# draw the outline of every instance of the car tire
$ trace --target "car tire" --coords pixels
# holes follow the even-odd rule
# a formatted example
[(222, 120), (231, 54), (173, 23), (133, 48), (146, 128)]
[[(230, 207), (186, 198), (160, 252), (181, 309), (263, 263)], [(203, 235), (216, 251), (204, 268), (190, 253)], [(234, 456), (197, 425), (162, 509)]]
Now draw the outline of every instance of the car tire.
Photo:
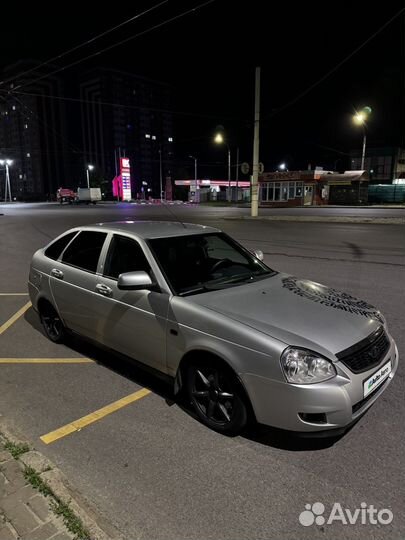
[(246, 427), (248, 420), (248, 406), (244, 391), (234, 372), (225, 364), (225, 363), (219, 360), (199, 361), (192, 362), (187, 368), (186, 381), (186, 388), (187, 394), (196, 413), (201, 422), (212, 429), (221, 433), (231, 435), (237, 435)]
[(57, 343), (61, 343), (65, 340), (66, 336), (66, 330), (62, 321), (59, 315), (53, 306), (48, 303), (45, 303), (40, 310), (40, 317), (43, 328), (46, 335), (52, 342)]

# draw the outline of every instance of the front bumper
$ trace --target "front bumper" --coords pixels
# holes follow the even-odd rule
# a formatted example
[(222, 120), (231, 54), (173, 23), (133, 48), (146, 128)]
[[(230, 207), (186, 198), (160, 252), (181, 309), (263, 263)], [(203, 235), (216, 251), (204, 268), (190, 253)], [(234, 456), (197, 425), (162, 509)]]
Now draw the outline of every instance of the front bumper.
[[(363, 373), (355, 374), (340, 362), (336, 362), (337, 376), (323, 383), (307, 385), (290, 384), (286, 382), (272, 380), (264, 377), (249, 373), (239, 374), (250, 397), (257, 421), (270, 426), (302, 433), (319, 432), (330, 430), (337, 431), (343, 428), (347, 428), (357, 420), (378, 398), (389, 385), (397, 370), (399, 357), (395, 342), (390, 338), (390, 348), (379, 365)], [(391, 360), (391, 373), (379, 386), (365, 398), (363, 391), (363, 382), (373, 375), (380, 368)], [(302, 416), (311, 420), (304, 420)]]

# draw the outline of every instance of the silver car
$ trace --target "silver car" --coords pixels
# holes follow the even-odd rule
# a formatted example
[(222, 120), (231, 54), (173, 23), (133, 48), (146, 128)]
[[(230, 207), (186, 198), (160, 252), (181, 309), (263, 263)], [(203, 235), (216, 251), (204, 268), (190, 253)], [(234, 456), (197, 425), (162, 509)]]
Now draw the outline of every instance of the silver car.
[(388, 331), (384, 317), (376, 308), (343, 292), (272, 270), (263, 263), (261, 252), (251, 253), (223, 232), (206, 226), (168, 222), (139, 222), (126, 221), (75, 228), (67, 232), (33, 255), (28, 284), (32, 304), (40, 317), (47, 335), (53, 342), (62, 342), (68, 330), (136, 360), (168, 376), (173, 383), (175, 392), (185, 392), (202, 422), (219, 432), (236, 434), (252, 419), (260, 423), (306, 434), (331, 434), (345, 429), (358, 419), (379, 397), (393, 378), (398, 365), (398, 349)]

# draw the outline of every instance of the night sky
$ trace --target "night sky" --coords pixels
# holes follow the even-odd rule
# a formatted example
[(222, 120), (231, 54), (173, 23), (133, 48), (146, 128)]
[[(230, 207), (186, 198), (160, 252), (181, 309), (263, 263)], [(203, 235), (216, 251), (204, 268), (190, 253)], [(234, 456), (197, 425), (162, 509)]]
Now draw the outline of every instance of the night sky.
[[(400, 145), (404, 134), (405, 58), (404, 12), (326, 80), (293, 104), (288, 104), (358, 47), (404, 6), (403, 2), (287, 2), (217, 0), (196, 12), (65, 71), (66, 77), (96, 65), (119, 68), (170, 83), (173, 89), (178, 160), (187, 162), (188, 154), (198, 155), (201, 166), (201, 175), (216, 171), (217, 176), (226, 176), (226, 151), (211, 144), (216, 125), (224, 125), (232, 151), (239, 145), (242, 161), (252, 161), (254, 69), (257, 64), (262, 68), (262, 105), (260, 157), (269, 171), (282, 161), (286, 161), (290, 169), (306, 168), (308, 164), (344, 168), (350, 150), (361, 146), (361, 132), (350, 122), (354, 109), (369, 105), (373, 111), (368, 126), (368, 145), (373, 146)], [(45, 60), (74, 46), (156, 4), (152, 2), (110, 3), (54, 3), (45, 7), (40, 3), (2, 7), (2, 30), (0, 36), (0, 67), (25, 58)], [(136, 21), (57, 62), (56, 66), (62, 66), (145, 29), (201, 3), (197, 0), (182, 2), (170, 1)], [(212, 166), (218, 162), (225, 165), (221, 168)]]

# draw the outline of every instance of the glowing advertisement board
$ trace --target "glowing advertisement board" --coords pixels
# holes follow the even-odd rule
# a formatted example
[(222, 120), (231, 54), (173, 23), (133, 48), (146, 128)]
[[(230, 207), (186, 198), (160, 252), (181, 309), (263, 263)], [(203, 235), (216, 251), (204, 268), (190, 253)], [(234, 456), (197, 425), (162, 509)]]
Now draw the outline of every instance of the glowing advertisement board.
[(130, 163), (129, 158), (120, 158), (120, 170), (122, 181), (122, 185), (121, 196), (123, 201), (130, 201), (132, 197), (131, 186)]

